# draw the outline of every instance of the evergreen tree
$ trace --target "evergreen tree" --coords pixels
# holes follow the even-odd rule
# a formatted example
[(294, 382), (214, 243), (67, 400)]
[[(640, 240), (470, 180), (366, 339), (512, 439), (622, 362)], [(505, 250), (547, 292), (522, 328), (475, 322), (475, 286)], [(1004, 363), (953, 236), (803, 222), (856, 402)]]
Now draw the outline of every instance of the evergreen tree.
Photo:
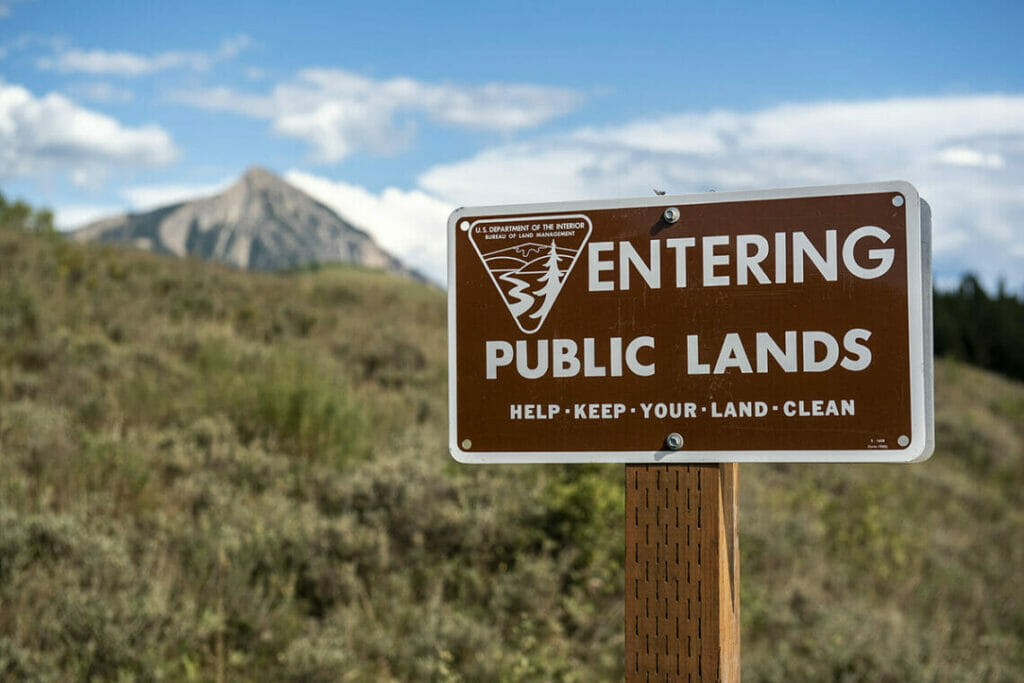
[(547, 270), (538, 280), (544, 285), (537, 293), (543, 300), (541, 307), (529, 317), (542, 321), (552, 307), (561, 288), (561, 272), (558, 266), (558, 254), (556, 244), (552, 241), (546, 265)]
[(936, 355), (949, 356), (1020, 379), (1024, 379), (1024, 301), (1007, 291), (1005, 283), (1000, 283), (995, 297), (989, 296), (976, 276), (967, 273), (956, 290), (944, 292), (938, 291), (934, 294), (933, 318), (934, 326), (934, 346)]

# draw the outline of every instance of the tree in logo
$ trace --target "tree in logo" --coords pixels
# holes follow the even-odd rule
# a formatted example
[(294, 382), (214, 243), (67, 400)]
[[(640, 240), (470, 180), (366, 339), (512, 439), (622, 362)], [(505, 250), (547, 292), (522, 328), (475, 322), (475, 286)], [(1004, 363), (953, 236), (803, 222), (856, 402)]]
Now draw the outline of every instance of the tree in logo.
[(558, 266), (558, 255), (556, 243), (552, 240), (546, 265), (547, 271), (537, 279), (543, 285), (537, 292), (537, 296), (543, 297), (543, 302), (539, 309), (531, 314), (531, 318), (543, 321), (552, 307), (560, 291), (562, 274)]

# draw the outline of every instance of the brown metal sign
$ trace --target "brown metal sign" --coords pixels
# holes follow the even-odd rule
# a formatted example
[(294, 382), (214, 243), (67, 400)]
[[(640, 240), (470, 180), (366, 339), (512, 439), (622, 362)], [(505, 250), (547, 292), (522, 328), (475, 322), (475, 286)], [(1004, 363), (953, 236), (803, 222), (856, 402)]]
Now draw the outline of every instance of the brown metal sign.
[(574, 203), (462, 208), (449, 219), (449, 315), (450, 449), (462, 462), (534, 462), (911, 461), (929, 457), (932, 445), (929, 219), (927, 206), (908, 182)]

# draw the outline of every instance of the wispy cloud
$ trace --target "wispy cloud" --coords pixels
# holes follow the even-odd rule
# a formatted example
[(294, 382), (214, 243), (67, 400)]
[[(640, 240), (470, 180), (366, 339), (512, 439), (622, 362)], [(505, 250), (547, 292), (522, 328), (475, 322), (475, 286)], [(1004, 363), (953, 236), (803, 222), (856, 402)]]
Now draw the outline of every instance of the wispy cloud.
[(63, 73), (78, 73), (127, 77), (136, 77), (172, 69), (189, 69), (197, 71), (205, 71), (218, 62), (233, 58), (252, 43), (245, 34), (224, 39), (215, 51), (168, 51), (150, 55), (146, 55), (125, 51), (113, 51), (101, 49), (86, 50), (68, 46), (59, 47), (53, 55), (39, 58), (36, 63), (38, 68)]
[(12, 15), (14, 5), (33, 1), (31, 0), (4, 0), (0, 2), (0, 20), (6, 19)]
[(1024, 235), (1024, 95), (981, 95), (794, 104), (751, 112), (721, 111), (675, 115), (599, 128), (584, 128), (559, 138), (545, 138), (487, 149), (471, 158), (430, 168), (419, 178), (421, 188), (455, 205), (647, 195), (652, 185), (676, 193), (842, 183), (899, 178), (914, 182), (933, 207), (936, 273), (949, 275), (971, 270), (984, 274), (990, 283), (1003, 274), (1018, 284), (1022, 279), (1024, 260), (1018, 248)]
[(77, 98), (102, 103), (124, 103), (132, 101), (134, 97), (133, 91), (120, 87), (105, 81), (93, 81), (72, 84), (65, 89), (68, 93)]
[(128, 186), (118, 192), (125, 202), (121, 204), (75, 204), (57, 207), (55, 211), (55, 223), (59, 230), (70, 230), (79, 228), (92, 221), (121, 214), (127, 211), (146, 211), (179, 202), (215, 194), (224, 190), (230, 185), (233, 179), (225, 178), (218, 182), (194, 184), (182, 183), (172, 183)]
[(175, 203), (216, 194), (227, 188), (235, 180), (231, 178), (224, 178), (217, 182), (192, 184), (188, 183), (175, 183), (131, 186), (123, 189), (120, 194), (128, 203), (132, 210), (141, 211), (149, 210)]
[(427, 83), (407, 78), (377, 80), (339, 69), (305, 69), (292, 80), (277, 85), (269, 92), (260, 94), (244, 93), (228, 88), (214, 88), (179, 92), (173, 97), (178, 102), (213, 111), (226, 111), (270, 121), (273, 130), (281, 135), (301, 140), (312, 146), (316, 160), (334, 163), (357, 152), (385, 154), (405, 148), (415, 136), (417, 116), (437, 124), (461, 128), (511, 132), (532, 128), (575, 109), (584, 99), (578, 91), (525, 84), (460, 85)]
[(178, 151), (167, 132), (156, 124), (130, 128), (111, 117), (80, 106), (62, 95), (53, 92), (38, 98), (25, 88), (0, 82), (0, 179), (31, 176), (58, 171), (66, 172), (74, 183), (81, 186), (97, 186), (112, 168), (160, 166), (176, 160)]

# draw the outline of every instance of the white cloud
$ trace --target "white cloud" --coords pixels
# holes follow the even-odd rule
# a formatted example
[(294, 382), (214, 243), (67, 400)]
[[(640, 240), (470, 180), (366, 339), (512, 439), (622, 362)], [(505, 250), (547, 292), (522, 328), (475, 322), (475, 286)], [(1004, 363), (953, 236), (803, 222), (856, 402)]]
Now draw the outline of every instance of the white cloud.
[(965, 146), (952, 146), (941, 150), (937, 156), (940, 162), (955, 166), (968, 166), (990, 168), (1002, 168), (1005, 164), (1005, 160), (1002, 155), (995, 153), (987, 153)]
[(415, 118), (422, 117), (434, 123), (463, 128), (510, 132), (531, 128), (576, 109), (583, 96), (572, 90), (524, 84), (489, 84), (477, 86), (426, 83), (407, 78), (376, 80), (340, 69), (305, 69), (295, 79), (279, 84), (266, 94), (241, 93), (227, 88), (203, 89), (177, 93), (176, 101), (213, 111), (227, 111), (271, 121), (273, 130), (282, 135), (299, 139), (309, 144), (319, 161), (336, 162), (356, 152), (389, 153), (405, 148), (415, 135)]
[(196, 90), (177, 92), (171, 97), (174, 101), (210, 111), (225, 111), (237, 113), (260, 119), (272, 119), (275, 115), (276, 105), (272, 96), (262, 95), (243, 94), (226, 87), (214, 87)]
[(142, 55), (126, 51), (112, 51), (100, 49), (86, 50), (65, 46), (58, 49), (55, 55), (41, 58), (36, 62), (40, 69), (56, 71), (60, 73), (83, 73), (95, 75), (111, 75), (127, 77), (146, 75), (165, 70), (183, 68), (204, 72), (217, 62), (235, 57), (252, 42), (246, 35), (241, 35), (224, 39), (216, 50), (211, 52), (191, 51), (168, 51), (152, 55)]
[(135, 99), (132, 91), (103, 81), (76, 83), (68, 87), (67, 91), (72, 95), (78, 98), (103, 103), (126, 103)]
[(54, 223), (59, 230), (66, 231), (76, 229), (98, 219), (122, 213), (122, 208), (115, 205), (69, 205), (63, 207), (59, 207), (55, 210)]
[(309, 194), (358, 227), (367, 231), (378, 244), (408, 265), (440, 283), (446, 280), (446, 220), (454, 207), (419, 190), (408, 191), (395, 188), (388, 188), (377, 194), (360, 187), (291, 169), (285, 176), (286, 180)]
[(581, 130), (573, 136), (581, 141), (618, 142), (630, 148), (663, 153), (725, 153), (735, 149), (772, 151), (797, 149), (822, 153), (865, 156), (919, 149), (940, 140), (970, 139), (989, 134), (994, 130), (1024, 131), (1024, 99), (1012, 96), (986, 95), (980, 96), (910, 98), (848, 102), (830, 101), (806, 104), (789, 104), (747, 113), (720, 111), (703, 114), (687, 114), (603, 128)]
[(677, 193), (843, 183), (900, 178), (913, 182), (933, 207), (935, 268), (940, 276), (972, 269), (983, 274), (989, 283), (1002, 274), (1017, 282), (1024, 279), (1024, 260), (1015, 249), (1024, 237), (1024, 95), (982, 95), (792, 104), (750, 112), (721, 111), (675, 115), (598, 128), (583, 128), (563, 137), (550, 137), (488, 149), (468, 159), (430, 168), (418, 178), (421, 188), (455, 205), (486, 204), (651, 195), (651, 186)]
[(244, 74), (247, 79), (254, 81), (262, 80), (268, 76), (268, 70), (260, 67), (251, 66), (244, 69)]
[(179, 65), (184, 55), (180, 53), (169, 53), (153, 58), (122, 51), (114, 52), (102, 50), (85, 50), (71, 48), (53, 57), (41, 57), (36, 64), (42, 69), (58, 71), (64, 73), (112, 74), (124, 76), (135, 76), (166, 68)]
[(215, 183), (195, 184), (176, 183), (166, 184), (131, 186), (120, 191), (120, 195), (127, 201), (132, 210), (139, 211), (145, 211), (180, 202), (217, 194), (229, 187), (235, 179), (225, 178)]
[(373, 103), (327, 101), (310, 110), (283, 113), (275, 118), (273, 125), (274, 131), (285, 136), (301, 139), (313, 146), (318, 160), (326, 162), (338, 161), (358, 151), (370, 151), (377, 154), (394, 153), (406, 147), (414, 136), (414, 127), (408, 124), (403, 127), (397, 126), (386, 113), (374, 107)]
[(177, 157), (178, 152), (167, 132), (156, 124), (128, 128), (112, 117), (79, 106), (60, 94), (51, 93), (38, 98), (25, 88), (0, 82), (0, 178), (25, 177), (61, 170), (67, 172), (75, 184), (82, 186), (97, 186), (113, 166), (157, 166), (170, 163)]
[(223, 39), (213, 57), (214, 61), (233, 59), (250, 47), (253, 43), (252, 39), (243, 33)]

